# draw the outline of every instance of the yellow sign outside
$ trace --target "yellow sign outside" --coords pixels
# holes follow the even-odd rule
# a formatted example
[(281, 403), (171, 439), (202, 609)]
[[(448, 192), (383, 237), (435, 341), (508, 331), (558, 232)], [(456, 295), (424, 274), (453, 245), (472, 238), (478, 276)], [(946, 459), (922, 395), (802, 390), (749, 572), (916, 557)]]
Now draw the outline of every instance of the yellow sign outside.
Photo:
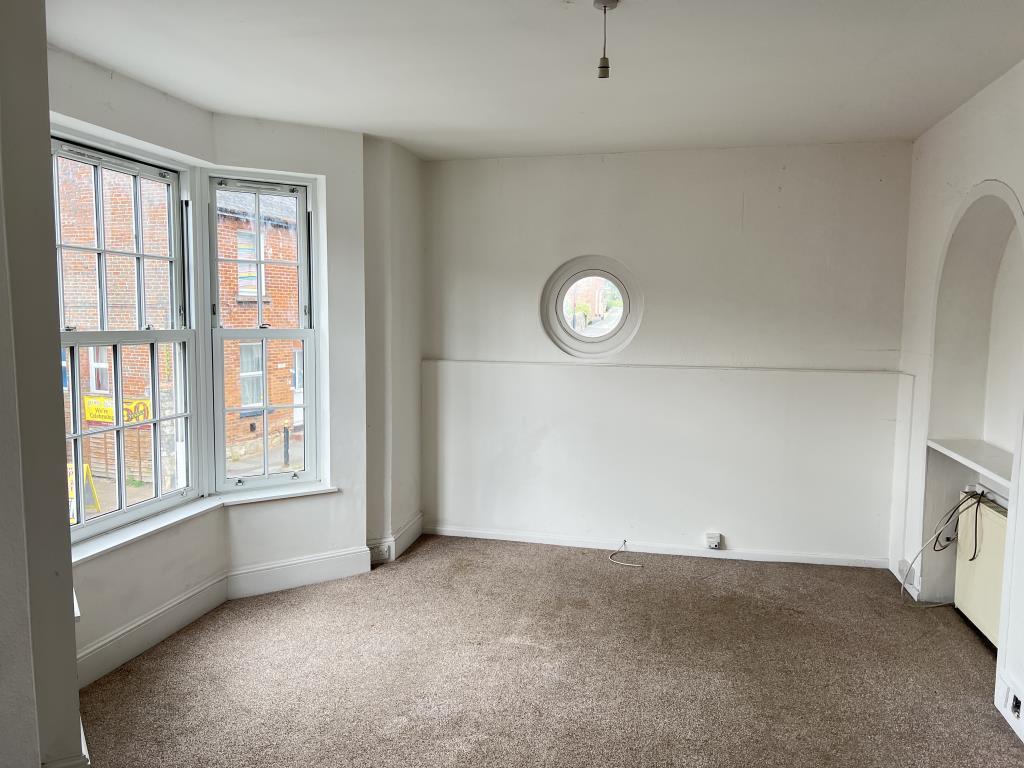
[[(83, 468), (83, 478), (85, 485), (85, 510), (93, 510), (96, 514), (100, 514), (99, 496), (97, 492), (90, 465), (86, 463)], [(72, 525), (76, 524), (76, 485), (74, 465), (68, 462), (67, 467), (68, 495), (69, 499), (69, 521)]]
[[(84, 419), (88, 422), (114, 424), (114, 400), (111, 396), (101, 395), (84, 395)], [(122, 403), (122, 420), (124, 424), (130, 424), (147, 420), (152, 417), (151, 401), (147, 399), (125, 399)]]

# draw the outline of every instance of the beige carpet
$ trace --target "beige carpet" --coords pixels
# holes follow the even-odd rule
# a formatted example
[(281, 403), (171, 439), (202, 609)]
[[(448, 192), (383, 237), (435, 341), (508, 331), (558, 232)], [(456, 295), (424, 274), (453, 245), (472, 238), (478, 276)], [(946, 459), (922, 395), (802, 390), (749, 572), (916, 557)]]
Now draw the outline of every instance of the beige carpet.
[(165, 768), (372, 766), (758, 766), (801, 767), (942, 766), (999, 768), (1024, 765), (1024, 749), (992, 706), (994, 653), (952, 609), (922, 610), (901, 606), (892, 574), (873, 570), (630, 554), (645, 568), (617, 568), (599, 551), (477, 540), (425, 537), (399, 561), (357, 578), (230, 602), (82, 691), (81, 707), (96, 768)]

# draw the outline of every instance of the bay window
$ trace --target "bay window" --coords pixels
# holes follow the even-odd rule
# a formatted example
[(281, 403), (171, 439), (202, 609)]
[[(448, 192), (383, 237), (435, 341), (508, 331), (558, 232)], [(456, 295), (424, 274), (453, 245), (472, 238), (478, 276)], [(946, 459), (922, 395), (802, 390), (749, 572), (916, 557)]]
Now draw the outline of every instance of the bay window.
[[(306, 186), (213, 178), (210, 183), (209, 249), (191, 239), (201, 224), (191, 220), (180, 172), (134, 161), (55, 138), (52, 143), (63, 396), (70, 526), (75, 541), (212, 492), (317, 479), (316, 423), (312, 391), (315, 339), (311, 316), (309, 221)], [(209, 315), (196, 316), (193, 292), (203, 293), (210, 285)]]

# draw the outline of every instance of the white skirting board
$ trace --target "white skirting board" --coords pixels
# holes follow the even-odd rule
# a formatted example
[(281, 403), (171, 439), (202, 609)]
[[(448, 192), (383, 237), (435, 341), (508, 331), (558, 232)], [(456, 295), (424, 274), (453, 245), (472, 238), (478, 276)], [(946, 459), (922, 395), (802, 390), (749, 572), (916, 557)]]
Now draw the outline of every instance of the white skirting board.
[(395, 560), (411, 546), (423, 533), (423, 514), (419, 511), (414, 517), (400, 527), (390, 536), (367, 540), (367, 547), (372, 551), (381, 547), (387, 547), (388, 557), (380, 557), (379, 562), (390, 562)]
[(370, 566), (370, 555), (367, 547), (361, 546), (342, 550), (237, 568), (232, 570), (227, 576), (227, 599), (233, 599), (267, 593), (320, 582), (343, 578), (368, 571)]
[(41, 768), (90, 768), (91, 764), (87, 755), (79, 755), (54, 761), (50, 761), (42, 764)]
[[(733, 549), (712, 550), (707, 548), (629, 541), (626, 550), (636, 552), (772, 562), (784, 562), (888, 569), (888, 556), (870, 557), (854, 557), (832, 554)], [(489, 539), (554, 545), (614, 551), (622, 541), (604, 541), (554, 534), (492, 529), (478, 529), (438, 524), (427, 522), (423, 528), (423, 533), (446, 536)]]
[(370, 563), (369, 552), (365, 546), (243, 567), (212, 577), (142, 616), (80, 649), (77, 654), (79, 685), (84, 687), (168, 637), (228, 600), (272, 592), (369, 572)]
[(227, 600), (226, 575), (219, 575), (204, 582), (167, 602), (148, 613), (79, 649), (77, 655), (79, 684), (83, 687), (94, 681), (168, 637)]
[(400, 556), (423, 534), (423, 517), (422, 513), (417, 513), (414, 517), (394, 533), (394, 555), (396, 558)]
[(1012, 700), (1014, 695), (1024, 699), (1024, 682), (1017, 682), (1007, 679), (1005, 669), (997, 670), (994, 700), (995, 705), (1019, 738), (1024, 740), (1024, 716), (1019, 717), (1012, 714), (1011, 709)]

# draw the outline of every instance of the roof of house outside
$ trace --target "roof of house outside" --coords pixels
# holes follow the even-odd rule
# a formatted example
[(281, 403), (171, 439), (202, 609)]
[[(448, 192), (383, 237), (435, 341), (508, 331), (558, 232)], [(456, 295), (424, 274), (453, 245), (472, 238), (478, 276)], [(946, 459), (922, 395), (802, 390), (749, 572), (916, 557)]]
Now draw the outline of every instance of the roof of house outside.
[[(274, 195), (262, 194), (260, 198), (260, 218), (273, 226), (292, 228), (296, 227), (297, 199), (284, 195)], [(218, 215), (248, 220), (254, 217), (254, 193), (217, 190), (217, 209)]]

